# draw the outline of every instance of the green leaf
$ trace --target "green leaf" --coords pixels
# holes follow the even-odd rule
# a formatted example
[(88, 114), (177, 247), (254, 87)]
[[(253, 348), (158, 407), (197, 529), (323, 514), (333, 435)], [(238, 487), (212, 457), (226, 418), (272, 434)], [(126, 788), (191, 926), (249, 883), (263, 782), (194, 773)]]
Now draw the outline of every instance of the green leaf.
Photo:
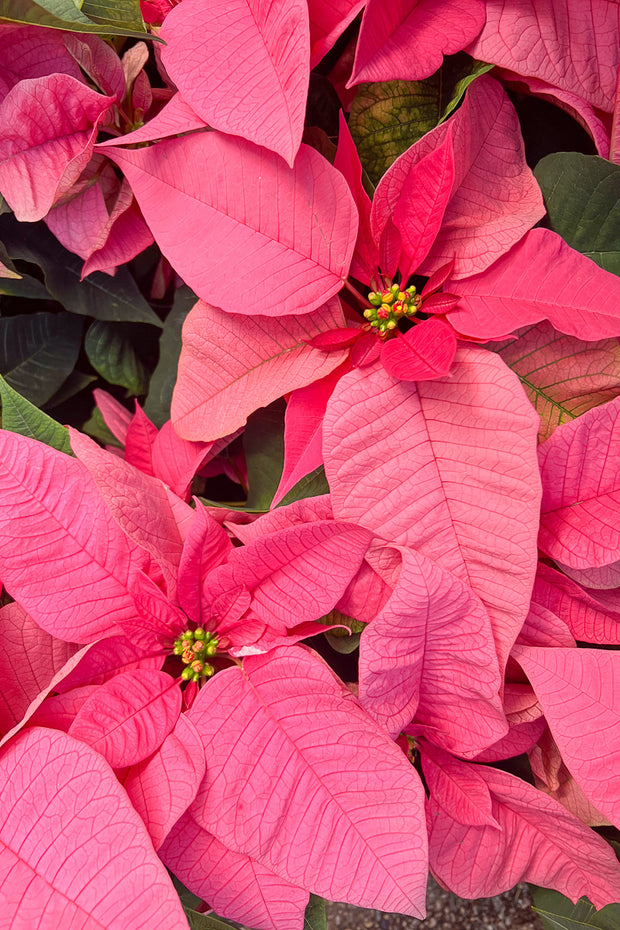
[(320, 621), (325, 625), (334, 624), (340, 624), (348, 629), (336, 629), (325, 632), (325, 637), (332, 648), (338, 653), (347, 655), (353, 653), (359, 646), (361, 632), (365, 629), (366, 624), (345, 615), (334, 609)]
[(96, 380), (96, 376), (73, 370), (57, 391), (46, 404), (46, 408), (53, 408), (63, 403), (72, 398), (91, 384)]
[(73, 455), (69, 440), (69, 436), (67, 428), (58, 423), (31, 403), (12, 388), (5, 379), (0, 376), (0, 399), (2, 407), (2, 428), (42, 442), (56, 449), (69, 455)]
[(443, 66), (436, 74), (423, 81), (394, 81), (360, 85), (352, 105), (349, 128), (358, 149), (361, 162), (375, 185), (394, 161), (415, 142), (449, 116), (460, 103), (469, 84), (481, 74), (491, 69), (492, 65), (475, 61), (463, 53), (445, 59)]
[(93, 367), (108, 383), (123, 386), (134, 396), (145, 394), (148, 387), (148, 375), (144, 366), (136, 354), (129, 338), (118, 324), (99, 321), (95, 321), (89, 328), (84, 341), (84, 348)]
[(147, 32), (139, 11), (139, 0), (84, 0), (81, 11), (74, 0), (0, 0), (0, 18), (11, 22), (29, 24), (75, 32), (130, 36), (161, 41), (156, 37)]
[(0, 319), (0, 371), (12, 387), (37, 406), (42, 406), (55, 394), (74, 368), (80, 349), (82, 330), (82, 321), (68, 314), (37, 313)]
[(606, 270), (620, 275), (620, 167), (597, 156), (568, 152), (548, 155), (539, 161), (533, 172), (542, 190), (549, 217), (550, 228), (561, 236), (571, 247), (585, 255)]
[(325, 900), (311, 893), (310, 899), (305, 912), (304, 921), (304, 930), (326, 930)]
[(586, 928), (596, 928), (596, 930), (617, 930), (620, 925), (620, 904), (611, 904), (597, 911), (587, 898), (583, 897), (575, 904), (558, 892), (530, 885), (534, 902), (534, 910), (539, 916), (546, 930), (586, 930)]
[(278, 486), (282, 472), (284, 456), (284, 415), (286, 407), (284, 399), (279, 399), (268, 406), (255, 411), (249, 418), (243, 434), (243, 440), (248, 476), (248, 491), (247, 509), (268, 511)]
[(185, 905), (183, 907), (191, 930), (242, 930), (241, 925), (218, 917), (214, 914), (203, 914), (192, 909)]
[(0, 216), (0, 235), (11, 260), (21, 259), (35, 264), (42, 269), (47, 295), (59, 302), (71, 313), (88, 316), (99, 320), (148, 323), (158, 327), (163, 326), (159, 318), (141, 295), (135, 282), (126, 267), (120, 267), (114, 277), (97, 271), (80, 281), (83, 261), (61, 245), (43, 223), (18, 223), (12, 215)]
[(173, 307), (164, 322), (159, 344), (159, 359), (150, 381), (149, 390), (143, 410), (156, 426), (161, 427), (170, 417), (170, 407), (173, 390), (176, 381), (178, 361), (182, 343), (181, 333), (183, 324), (188, 313), (198, 298), (187, 286), (183, 285), (176, 291)]
[(284, 506), (298, 500), (318, 496), (329, 493), (329, 487), (325, 475), (324, 467), (321, 465), (312, 472), (302, 478), (284, 497), (277, 506)]

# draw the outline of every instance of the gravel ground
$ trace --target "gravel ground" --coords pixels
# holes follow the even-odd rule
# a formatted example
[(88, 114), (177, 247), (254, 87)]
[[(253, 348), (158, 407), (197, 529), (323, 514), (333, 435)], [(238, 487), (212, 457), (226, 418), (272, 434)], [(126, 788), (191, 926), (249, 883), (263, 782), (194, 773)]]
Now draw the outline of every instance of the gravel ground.
[(520, 885), (498, 897), (469, 901), (461, 899), (442, 889), (431, 878), (427, 895), (427, 916), (423, 921), (401, 915), (384, 913), (376, 910), (366, 910), (339, 903), (326, 903), (327, 930), (487, 930), (542, 930), (542, 923), (531, 909), (532, 900), (527, 885)]

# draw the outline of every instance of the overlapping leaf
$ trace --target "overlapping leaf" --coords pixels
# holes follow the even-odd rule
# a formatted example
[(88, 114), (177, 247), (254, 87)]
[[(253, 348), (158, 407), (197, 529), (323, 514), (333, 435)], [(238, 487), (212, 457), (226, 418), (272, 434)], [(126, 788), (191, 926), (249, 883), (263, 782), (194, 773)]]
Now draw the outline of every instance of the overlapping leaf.
[(279, 156), (249, 142), (213, 131), (194, 134), (133, 150), (109, 147), (105, 151), (127, 176), (143, 214), (161, 250), (189, 286), (205, 300), (230, 313), (245, 314), (247, 310), (268, 316), (307, 313), (317, 308), (340, 289), (348, 271), (357, 232), (357, 213), (345, 180), (319, 153), (302, 145), (292, 168), (288, 168)]

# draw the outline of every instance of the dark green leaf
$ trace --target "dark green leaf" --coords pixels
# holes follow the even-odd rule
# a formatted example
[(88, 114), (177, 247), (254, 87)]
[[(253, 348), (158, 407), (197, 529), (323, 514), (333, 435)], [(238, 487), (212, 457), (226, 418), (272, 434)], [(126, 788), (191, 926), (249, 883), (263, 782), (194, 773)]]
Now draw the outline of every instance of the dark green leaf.
[(0, 233), (8, 254), (13, 259), (21, 259), (38, 265), (42, 270), (48, 295), (59, 302), (70, 312), (100, 320), (148, 323), (160, 327), (162, 323), (140, 293), (135, 282), (126, 267), (120, 267), (114, 277), (97, 271), (80, 281), (83, 262), (79, 257), (64, 249), (43, 223), (18, 223), (12, 215), (0, 216)]
[(118, 324), (99, 321), (95, 321), (89, 328), (84, 341), (84, 348), (93, 367), (108, 383), (122, 386), (135, 396), (145, 394), (148, 387), (148, 376), (145, 368), (135, 352), (128, 336)]
[(249, 490), (247, 504), (248, 509), (268, 511), (278, 486), (282, 472), (284, 455), (284, 423), (285, 401), (281, 399), (254, 412), (249, 418), (243, 434), (243, 443), (247, 467)]
[[(12, 22), (29, 24), (75, 32), (96, 33), (107, 35), (133, 36), (148, 39), (160, 40), (146, 32), (142, 19), (136, 20), (136, 0), (84, 0), (81, 11), (72, 0), (0, 0), (0, 18)], [(84, 14), (86, 10), (93, 14), (93, 19)]]
[(305, 912), (304, 923), (304, 930), (326, 930), (325, 902), (321, 897), (311, 894), (309, 902)]
[(596, 930), (617, 930), (620, 925), (620, 904), (611, 904), (597, 911), (587, 898), (581, 898), (576, 905), (558, 892), (546, 889), (531, 886), (534, 903), (534, 909), (540, 918), (546, 930), (586, 930), (586, 928), (596, 928)]
[(170, 416), (170, 405), (177, 374), (177, 366), (182, 344), (181, 335), (182, 326), (189, 311), (197, 300), (196, 295), (184, 285), (176, 291), (173, 306), (164, 323), (164, 328), (159, 341), (159, 359), (150, 381), (149, 390), (144, 407), (145, 414), (160, 428)]
[(42, 406), (53, 396), (74, 368), (80, 349), (82, 329), (82, 321), (68, 314), (38, 313), (0, 319), (0, 371), (12, 387), (37, 406)]
[(5, 379), (0, 376), (0, 398), (2, 406), (2, 428), (40, 441), (56, 449), (69, 455), (73, 454), (70, 446), (68, 430), (32, 404), (28, 400), (12, 389)]
[(443, 66), (436, 74), (423, 81), (394, 81), (360, 85), (352, 106), (349, 127), (359, 152), (361, 162), (371, 179), (376, 184), (394, 161), (422, 136), (448, 117), (460, 103), (468, 86), (475, 78), (491, 69), (492, 65), (475, 61), (463, 53), (445, 59)]
[(534, 171), (537, 180), (541, 187), (549, 216), (550, 227), (565, 239), (570, 246), (590, 258), (603, 268), (616, 274), (620, 274), (620, 167), (598, 156), (569, 152), (548, 155), (538, 163)]
[(339, 624), (347, 629), (339, 628), (325, 632), (325, 636), (331, 647), (337, 652), (341, 654), (351, 654), (358, 648), (360, 640), (360, 636), (366, 624), (345, 615), (334, 609), (320, 621), (325, 625), (334, 624)]
[(324, 467), (321, 465), (308, 475), (303, 477), (285, 496), (277, 506), (283, 506), (292, 502), (329, 493), (329, 487), (325, 475)]
[(74, 370), (63, 383), (59, 389), (50, 399), (45, 406), (49, 409), (57, 406), (72, 398), (91, 384), (96, 381), (96, 377), (93, 375)]

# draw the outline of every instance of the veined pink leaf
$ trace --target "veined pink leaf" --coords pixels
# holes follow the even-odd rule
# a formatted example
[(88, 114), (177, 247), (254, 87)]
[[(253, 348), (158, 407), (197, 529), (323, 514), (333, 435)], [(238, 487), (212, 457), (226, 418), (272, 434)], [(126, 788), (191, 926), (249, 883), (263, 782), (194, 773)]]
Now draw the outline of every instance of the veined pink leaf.
[(0, 190), (20, 221), (33, 222), (44, 217), (56, 201), (69, 190), (89, 161), (93, 151), (97, 129), (113, 100), (94, 91), (78, 80), (65, 74), (51, 74), (44, 77), (23, 81), (14, 87), (0, 104)]
[(454, 54), (467, 46), (477, 35), (484, 23), (485, 7), (483, 0), (470, 0), (457, 4), (447, 4), (441, 0), (393, 0), (388, 4), (375, 0), (368, 0), (362, 23), (351, 84), (367, 81), (420, 80), (433, 74), (442, 65), (443, 55)]
[(539, 228), (532, 230), (505, 255), (497, 259), (492, 266), (481, 274), (446, 282), (446, 289), (458, 294), (462, 298), (450, 314), (450, 321), (458, 333), (482, 339), (504, 336), (526, 325), (546, 319), (559, 331), (586, 341), (594, 341), (620, 334), (620, 279), (569, 247), (562, 238), (550, 230)]
[(134, 414), (129, 423), (124, 441), (125, 451), (125, 460), (140, 471), (151, 476), (155, 475), (152, 458), (153, 454), (153, 446), (158, 434), (157, 428), (146, 415), (136, 401)]
[(421, 823), (423, 792), (417, 775), (401, 751), (371, 719), (323, 661), (304, 646), (275, 649), (268, 657), (247, 657), (242, 666), (219, 673), (203, 687), (189, 714), (199, 730), (207, 719), (209, 736), (204, 738), (208, 764), (205, 779), (189, 814), (229, 848), (251, 856), (294, 884), (328, 898), (423, 917), (426, 879), (426, 834)]
[[(557, 890), (575, 902), (586, 894), (598, 909), (617, 900), (620, 893), (620, 867), (612, 850), (604, 840), (570, 814), (558, 803), (536, 788), (508, 773), (483, 765), (473, 765), (453, 758), (444, 759), (435, 749), (432, 760), (428, 753), (422, 753), (423, 770), (431, 793), (427, 806), (430, 865), (437, 878), (458, 895), (465, 898), (490, 897), (501, 893), (523, 880)], [(444, 765), (449, 766), (450, 791), (468, 795), (473, 783), (479, 792), (482, 782), (486, 783), (492, 813), (500, 828), (475, 823), (458, 823), (466, 809), (461, 805), (455, 812), (442, 805), (446, 792), (437, 784), (445, 779)]]
[(68, 33), (64, 38), (68, 51), (78, 64), (80, 68), (103, 93), (112, 97), (120, 104), (123, 100), (127, 88), (125, 76), (121, 61), (115, 49), (100, 37)]
[(616, 589), (620, 584), (620, 560), (613, 563), (596, 568), (580, 569), (573, 569), (559, 562), (557, 563), (559, 568), (570, 578), (578, 584), (597, 591), (597, 595), (604, 594), (606, 590), (609, 594), (613, 595), (613, 589)]
[(281, 478), (272, 502), (272, 509), (299, 480), (323, 464), (322, 449), (322, 425), (327, 402), (340, 376), (344, 373), (341, 367), (319, 380), (292, 392), (288, 400), (285, 416), (284, 447), (284, 463)]
[(518, 756), (531, 749), (546, 727), (546, 722), (542, 716), (534, 720), (511, 724), (508, 733), (497, 742), (478, 754), (472, 761), (485, 763), (501, 761)]
[(78, 713), (69, 731), (71, 735), (87, 743), (103, 755), (112, 767), (122, 767), (140, 762), (158, 749), (176, 724), (181, 708), (181, 692), (177, 682), (169, 674), (151, 669), (140, 669), (121, 673), (99, 686), (94, 694), (87, 700)]
[(190, 312), (183, 327), (183, 347), (179, 361), (178, 376), (172, 400), (171, 417), (175, 429), (184, 439), (208, 441), (227, 435), (245, 424), (249, 414), (286, 393), (323, 378), (340, 365), (346, 357), (347, 349), (327, 353), (307, 346), (307, 341), (319, 333), (345, 324), (338, 300), (330, 302), (309, 315), (276, 319), (232, 315), (200, 301)]
[[(454, 258), (453, 279), (481, 272), (520, 240), (545, 213), (541, 191), (527, 164), (516, 112), (498, 81), (483, 74), (470, 85), (462, 105), (450, 119), (425, 135), (394, 162), (379, 183), (373, 203), (372, 220), (375, 237), (380, 237), (391, 216), (403, 239), (403, 249), (412, 265), (419, 265), (420, 273), (429, 275)], [(461, 294), (456, 284), (447, 290)]]
[(371, 539), (369, 532), (356, 525), (331, 521), (318, 521), (291, 527), (269, 535), (258, 537), (248, 545), (230, 550), (226, 563), (208, 574), (203, 587), (203, 611), (224, 594), (242, 586), (252, 593), (252, 615), (281, 633), (300, 623), (319, 619), (335, 606), (359, 568)]
[[(10, 592), (41, 627), (60, 639), (87, 642), (120, 632), (118, 624), (135, 616), (136, 608), (131, 591), (131, 579), (146, 563), (145, 551), (131, 544), (105, 506), (87, 469), (78, 461), (36, 441), (15, 433), (0, 431), (0, 541), (0, 575)], [(17, 535), (21, 545), (14, 546)]]
[(612, 112), (620, 53), (619, 9), (616, 3), (605, 0), (513, 0), (509, 3), (499, 0), (486, 0), (486, 22), (479, 36), (467, 49), (471, 55), (525, 76), (533, 76), (583, 97), (594, 106)]
[(3, 918), (7, 926), (69, 926), (73, 928), (104, 927), (108, 930), (142, 930), (146, 924), (160, 922), (171, 930), (187, 930), (187, 921), (177, 895), (141, 821), (105, 760), (88, 746), (58, 731), (35, 728), (17, 736), (5, 750), (0, 761), (0, 786), (4, 816), (0, 831), (0, 871), (2, 875)]
[[(291, 169), (278, 156), (249, 142), (213, 131), (189, 135), (141, 149), (106, 148), (106, 153), (127, 176), (143, 214), (161, 250), (181, 277), (200, 297), (230, 313), (275, 316), (306, 313), (316, 309), (341, 288), (348, 271), (357, 232), (357, 212), (345, 178), (316, 151), (303, 144)], [(198, 166), (209, 164), (207, 173)]]
[(556, 427), (577, 417), (593, 406), (597, 406), (620, 394), (620, 347), (616, 338), (588, 342), (557, 332), (547, 320), (519, 331), (517, 338), (498, 350), (502, 358), (518, 375), (533, 405), (541, 416), (540, 441), (548, 438)]
[(77, 714), (88, 698), (96, 693), (97, 685), (85, 685), (62, 694), (53, 694), (45, 699), (28, 719), (28, 726), (41, 726), (68, 732)]
[(449, 374), (456, 351), (457, 341), (455, 332), (448, 322), (438, 318), (431, 318), (422, 322), (405, 333), (399, 333), (395, 339), (388, 340), (381, 348), (381, 364), (392, 377), (400, 380), (409, 381), (435, 380)]
[(165, 491), (161, 481), (141, 472), (118, 456), (101, 448), (89, 437), (70, 428), (71, 447), (78, 458), (88, 469), (105, 504), (123, 532), (137, 545), (143, 548), (153, 556), (163, 571), (169, 595), (173, 598), (176, 585), (176, 577), (182, 549), (182, 541)]
[(126, 440), (127, 431), (132, 419), (131, 412), (105, 390), (97, 388), (93, 392), (93, 397), (98, 408), (106, 425), (117, 439), (124, 445)]
[(333, 520), (333, 513), (329, 494), (308, 498), (303, 498), (288, 505), (276, 508), (260, 516), (256, 519), (246, 524), (233, 524), (227, 520), (225, 524), (229, 531), (246, 545), (259, 538), (296, 525), (310, 523), (316, 521), (326, 521)]
[(50, 682), (55, 675), (78, 649), (76, 645), (59, 640), (42, 630), (18, 603), (10, 603), (0, 609), (0, 735), (3, 735), (21, 720), (31, 702)]
[(562, 619), (576, 639), (590, 643), (601, 645), (620, 645), (620, 605), (606, 604), (604, 600), (598, 600), (593, 591), (587, 592), (579, 585), (559, 572), (541, 563), (538, 569), (533, 592), (533, 601), (546, 607)]
[(134, 258), (154, 242), (152, 234), (146, 223), (134, 197), (126, 210), (120, 213), (113, 221), (104, 244), (91, 254), (84, 264), (81, 274), (82, 279), (95, 271), (99, 270), (112, 275), (118, 266), (124, 264)]
[(100, 150), (114, 146), (122, 146), (137, 143), (150, 142), (199, 129), (207, 128), (207, 124), (194, 112), (190, 106), (179, 93), (175, 93), (160, 111), (143, 125), (133, 131), (122, 136), (109, 139), (99, 144)]
[(574, 648), (576, 643), (565, 623), (550, 610), (533, 601), (523, 626), (516, 641), (516, 645), (562, 648)]
[(540, 701), (551, 732), (567, 767), (590, 801), (618, 827), (620, 823), (620, 784), (617, 777), (617, 764), (620, 757), (620, 657), (616, 652), (596, 649), (541, 648), (516, 645), (513, 655), (525, 671)]
[(161, 51), (162, 61), (167, 72), (193, 110), (215, 129), (238, 136), (278, 153), (292, 166), (301, 142), (309, 78), (310, 56), (308, 9), (305, 0), (185, 0), (167, 16), (160, 34), (167, 44)]
[(361, 524), (388, 542), (411, 546), (467, 582), (482, 600), (491, 617), (500, 663), (504, 662), (527, 613), (536, 564), (536, 534), (538, 529), (540, 492), (536, 446), (538, 420), (516, 377), (497, 356), (479, 347), (461, 346), (450, 378), (415, 384), (395, 381), (379, 366), (350, 372), (341, 379), (329, 401), (324, 423), (324, 458), (335, 517)]
[(194, 799), (205, 772), (206, 763), (202, 741), (200, 735), (186, 714), (181, 714), (174, 727), (154, 754), (131, 768), (122, 783), (135, 809), (143, 819), (156, 850), (160, 847), (174, 825)]
[(620, 560), (620, 531), (618, 520), (620, 509), (620, 396), (602, 406), (593, 408), (577, 419), (560, 427), (539, 449), (543, 491), (539, 546), (546, 554), (571, 568), (584, 569), (608, 565)]
[(112, 636), (92, 644), (88, 652), (73, 669), (56, 685), (54, 690), (60, 693), (87, 685), (99, 685), (120, 673), (139, 668), (160, 669), (166, 656), (153, 654), (152, 650), (145, 651), (124, 636)]
[(215, 837), (200, 826), (189, 813), (185, 813), (174, 827), (160, 851), (161, 858), (175, 875), (194, 893), (210, 903), (219, 916), (240, 922), (257, 930), (303, 930), (305, 909), (309, 898), (308, 892), (275, 875), (273, 871), (248, 856), (228, 849)]
[(155, 437), (152, 448), (152, 465), (154, 473), (163, 481), (180, 497), (184, 500), (189, 499), (192, 480), (203, 465), (217, 453), (216, 443), (194, 442), (181, 438), (174, 429), (169, 419), (162, 426)]
[(217, 524), (200, 501), (196, 499), (196, 506), (193, 519), (184, 543), (178, 574), (178, 601), (190, 619), (199, 624), (203, 622), (201, 606), (202, 596), (202, 583), (207, 574), (225, 561), (232, 548), (232, 544), (224, 528)]
[(360, 640), (359, 695), (362, 706), (395, 737), (412, 719), (432, 729), (434, 742), (446, 749), (470, 757), (503, 737), (508, 728), (499, 697), (502, 681), (488, 615), (481, 601), (467, 585), (432, 561), (412, 550), (402, 549), (403, 566), (396, 588), (385, 608), (363, 632)]
[(66, 46), (67, 32), (31, 25), (18, 25), (4, 22), (0, 31), (0, 92), (6, 83), (6, 92), (22, 80), (43, 77), (53, 73), (63, 73), (83, 82), (83, 75), (77, 63)]
[(339, 115), (339, 126), (338, 145), (333, 164), (345, 177), (355, 200), (359, 216), (359, 225), (355, 249), (351, 264), (350, 273), (359, 280), (369, 283), (377, 271), (379, 263), (378, 247), (371, 228), (371, 201), (362, 183), (362, 164), (342, 110)]

